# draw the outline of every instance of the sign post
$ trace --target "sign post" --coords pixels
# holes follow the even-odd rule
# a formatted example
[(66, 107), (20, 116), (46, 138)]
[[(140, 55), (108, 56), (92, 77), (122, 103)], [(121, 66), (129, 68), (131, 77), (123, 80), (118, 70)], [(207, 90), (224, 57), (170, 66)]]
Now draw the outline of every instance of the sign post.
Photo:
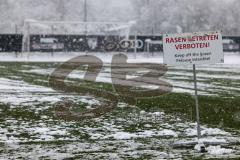
[(197, 126), (197, 134), (199, 140), (201, 137), (200, 121), (199, 106), (198, 98), (197, 87), (196, 71), (196, 67), (194, 63), (193, 66), (193, 71), (194, 83), (195, 97), (196, 111)]
[(164, 64), (176, 66), (181, 65), (193, 65), (193, 75), (195, 95), (196, 114), (197, 126), (197, 132), (198, 140), (201, 138), (200, 119), (199, 107), (197, 83), (196, 72), (196, 64), (205, 64), (224, 63), (224, 59), (222, 37), (221, 33), (217, 31), (213, 32), (202, 32), (194, 33), (172, 34), (167, 34), (163, 35)]

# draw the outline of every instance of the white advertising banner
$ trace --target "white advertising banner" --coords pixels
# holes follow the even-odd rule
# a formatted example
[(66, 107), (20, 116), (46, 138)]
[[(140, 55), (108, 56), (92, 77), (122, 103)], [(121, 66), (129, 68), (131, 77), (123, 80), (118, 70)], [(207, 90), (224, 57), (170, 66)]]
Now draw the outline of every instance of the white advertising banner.
[(222, 36), (220, 32), (216, 31), (214, 32), (202, 32), (194, 33), (172, 34), (167, 34), (163, 35), (164, 64), (171, 65), (177, 65), (198, 64), (206, 64), (223, 63), (224, 61), (223, 47)]

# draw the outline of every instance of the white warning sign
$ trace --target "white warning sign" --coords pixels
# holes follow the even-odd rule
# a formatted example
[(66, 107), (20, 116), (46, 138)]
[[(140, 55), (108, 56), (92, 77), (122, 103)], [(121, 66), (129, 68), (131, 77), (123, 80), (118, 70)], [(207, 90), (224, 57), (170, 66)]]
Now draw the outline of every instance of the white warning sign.
[(223, 47), (222, 36), (220, 32), (216, 31), (217, 32), (202, 32), (194, 33), (172, 34), (167, 34), (163, 35), (163, 42), (164, 60), (164, 64), (173, 65), (177, 65), (198, 64), (206, 64), (223, 63), (224, 61)]

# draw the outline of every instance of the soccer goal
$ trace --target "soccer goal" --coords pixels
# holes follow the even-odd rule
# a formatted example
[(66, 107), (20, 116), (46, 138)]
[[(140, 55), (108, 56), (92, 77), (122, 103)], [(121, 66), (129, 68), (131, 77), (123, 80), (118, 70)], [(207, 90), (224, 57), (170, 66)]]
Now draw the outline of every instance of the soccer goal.
[[(68, 35), (72, 36), (77, 35), (88, 36), (90, 37), (94, 35), (107, 37), (114, 36), (120, 37), (123, 39), (128, 39), (129, 37), (129, 33), (134, 22), (90, 22), (68, 21), (41, 21), (29, 20), (25, 20), (23, 30), (23, 35), (22, 50), (23, 52), (27, 52), (31, 51), (31, 45), (35, 45), (36, 48), (36, 44), (31, 44), (31, 36), (38, 35), (46, 35), (50, 36), (63, 35)], [(40, 40), (40, 43), (42, 43), (40, 47), (46, 48), (50, 46), (54, 48), (62, 46), (60, 44), (56, 44), (56, 39), (52, 38), (47, 38), (49, 39)], [(90, 47), (94, 47), (96, 45), (96, 41), (93, 38), (89, 38), (88, 41)], [(39, 47), (39, 43), (38, 45), (37, 47)], [(53, 45), (50, 44), (55, 44)]]

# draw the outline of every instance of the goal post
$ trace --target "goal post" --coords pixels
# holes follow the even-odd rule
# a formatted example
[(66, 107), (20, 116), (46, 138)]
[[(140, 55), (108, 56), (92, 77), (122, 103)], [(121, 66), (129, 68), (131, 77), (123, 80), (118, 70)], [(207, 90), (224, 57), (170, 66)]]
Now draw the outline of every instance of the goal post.
[(133, 22), (90, 22), (68, 21), (40, 21), (30, 20), (26, 20), (24, 21), (23, 34), (22, 51), (25, 52), (29, 52), (31, 43), (30, 39), (31, 35), (78, 35), (89, 36), (93, 35), (104, 36), (108, 36), (112, 35), (115, 36), (124, 37), (124, 39), (128, 39), (131, 28), (131, 26), (135, 23)]

